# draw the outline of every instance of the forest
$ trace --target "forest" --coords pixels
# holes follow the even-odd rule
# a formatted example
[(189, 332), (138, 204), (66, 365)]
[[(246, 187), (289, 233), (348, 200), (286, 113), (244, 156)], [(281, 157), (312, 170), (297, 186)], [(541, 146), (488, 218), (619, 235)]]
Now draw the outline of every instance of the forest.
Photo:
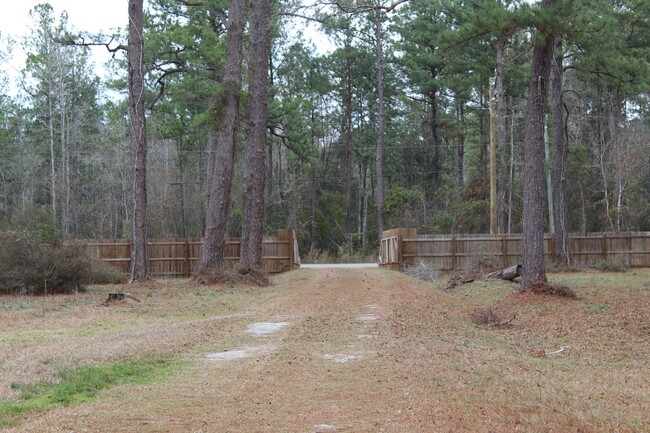
[[(250, 193), (247, 177), (260, 173), (264, 233), (292, 227), (298, 231), (302, 256), (322, 254), (350, 256), (375, 253), (382, 230), (397, 227), (415, 227), (422, 233), (522, 233), (527, 107), (533, 52), (541, 37), (553, 36), (553, 60), (543, 116), (544, 142), (542, 186), (546, 232), (650, 231), (650, 2), (643, 0), (547, 0), (548, 6), (516, 0), (318, 0), (314, 2), (237, 0), (150, 0), (145, 4), (142, 37), (143, 101), (146, 118), (146, 235), (151, 239), (204, 237), (214, 221), (230, 236), (240, 236), (256, 196)], [(132, 236), (134, 212), (129, 91), (128, 23), (108, 36), (69, 26), (66, 13), (43, 3), (31, 11), (28, 36), (20, 42), (1, 37), (0, 59), (8, 55), (13, 44), (20, 44), (28, 55), (18, 81), (0, 76), (0, 230), (44, 231), (66, 239), (123, 238)], [(91, 45), (102, 45), (113, 53), (111, 81), (101, 80), (91, 59)], [(496, 217), (491, 228), (490, 157), (491, 139), (495, 152)], [(223, 200), (216, 197), (224, 191), (215, 181), (219, 175), (233, 179)], [(249, 148), (249, 140), (260, 129), (263, 148)], [(318, 47), (309, 38), (318, 33)]]

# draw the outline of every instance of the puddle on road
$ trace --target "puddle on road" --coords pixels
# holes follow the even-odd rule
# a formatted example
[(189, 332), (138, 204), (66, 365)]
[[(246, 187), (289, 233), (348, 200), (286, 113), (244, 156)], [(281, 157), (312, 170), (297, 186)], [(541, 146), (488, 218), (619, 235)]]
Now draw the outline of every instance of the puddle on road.
[(223, 360), (238, 359), (243, 358), (249, 356), (250, 352), (247, 348), (243, 350), (239, 350), (219, 352), (206, 355), (209, 360)]
[(340, 363), (345, 363), (356, 360), (362, 359), (363, 352), (356, 352), (352, 354), (327, 354), (323, 355), (323, 359), (329, 360)]
[(379, 336), (375, 335), (362, 334), (357, 336), (358, 339), (367, 339), (376, 338)]
[(265, 335), (273, 333), (289, 325), (289, 322), (279, 322), (275, 323), (265, 322), (256, 323), (249, 326), (246, 332), (256, 335)]

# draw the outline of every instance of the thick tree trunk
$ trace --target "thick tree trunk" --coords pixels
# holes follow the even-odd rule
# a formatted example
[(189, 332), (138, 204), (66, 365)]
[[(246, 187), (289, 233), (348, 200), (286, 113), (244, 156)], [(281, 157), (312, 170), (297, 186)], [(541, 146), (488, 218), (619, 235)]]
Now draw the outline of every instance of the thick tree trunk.
[(143, 0), (129, 0), (129, 38), (128, 51), (129, 85), (130, 138), (133, 173), (133, 211), (131, 241), (131, 260), (130, 281), (141, 280), (148, 278), (147, 259), (147, 196), (146, 179), (147, 149), (144, 95), (143, 33)]
[(375, 10), (376, 15), (375, 20), (375, 62), (377, 77), (378, 118), (378, 132), (376, 150), (376, 172), (377, 182), (376, 186), (377, 226), (377, 245), (381, 245), (381, 240), (384, 229), (384, 225), (383, 206), (384, 202), (383, 161), (384, 151), (385, 129), (384, 97), (383, 68), (382, 39), (382, 33), (381, 29), (382, 21), (382, 13), (380, 9)]
[(553, 128), (553, 185), (555, 233), (556, 253), (555, 261), (566, 266), (569, 262), (570, 254), (568, 238), (568, 201), (566, 189), (566, 180), (565, 176), (567, 152), (564, 117), (564, 106), (562, 92), (562, 57), (560, 49), (561, 43), (560, 37), (556, 37), (555, 46), (556, 52), (552, 66), (551, 73)]
[[(523, 290), (538, 284), (546, 284), (544, 257), (544, 141), (545, 109), (553, 51), (553, 35), (548, 35), (534, 46), (527, 104), (527, 116), (525, 128), (524, 161), (523, 231), (523, 274), (521, 284)], [(542, 7), (549, 7), (555, 0), (542, 0)]]
[(506, 111), (506, 103), (504, 89), (504, 42), (502, 37), (498, 39), (496, 47), (495, 99), (496, 99), (496, 134), (497, 146), (499, 154), (499, 171), (497, 189), (497, 221), (500, 234), (507, 232), (506, 193), (509, 187), (508, 176), (508, 169), (507, 134), (506, 124), (507, 120)]
[(241, 90), (242, 76), (244, 9), (244, 0), (231, 0), (229, 6), (226, 62), (220, 98), (217, 98), (213, 111), (222, 113), (217, 122), (219, 126), (219, 138), (211, 170), (210, 189), (210, 195), (208, 201), (203, 251), (199, 268), (201, 272), (210, 269), (219, 269), (223, 267), (228, 217), (229, 215), (232, 178), (239, 120), (239, 94)]
[(265, 171), (266, 167), (265, 160), (267, 113), (268, 81), (268, 64), (270, 45), (270, 21), (271, 11), (269, 0), (250, 0), (250, 51), (248, 64), (249, 68), (249, 87), (251, 95), (248, 113), (247, 135), (244, 147), (245, 154), (244, 177), (245, 188), (244, 195), (240, 265), (245, 269), (254, 270), (262, 270), (262, 243), (265, 205), (264, 194)]

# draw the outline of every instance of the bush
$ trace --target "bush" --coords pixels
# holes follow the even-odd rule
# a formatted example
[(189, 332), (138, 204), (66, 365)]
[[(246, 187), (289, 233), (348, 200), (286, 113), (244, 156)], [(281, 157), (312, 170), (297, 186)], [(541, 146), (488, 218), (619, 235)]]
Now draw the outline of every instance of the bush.
[(594, 266), (594, 268), (600, 271), (607, 272), (626, 272), (630, 269), (629, 257), (623, 257), (609, 258), (601, 262)]
[(2, 233), (0, 237), (0, 293), (5, 294), (38, 295), (60, 293), (71, 293), (82, 290), (84, 284), (88, 282), (89, 261), (77, 248), (47, 243), (33, 235), (10, 233)]
[(496, 310), (491, 307), (484, 307), (480, 308), (476, 308), (471, 314), (470, 319), (473, 323), (480, 326), (499, 327), (508, 325), (512, 322), (518, 313), (511, 314), (507, 314), (504, 312)]
[(107, 263), (97, 260), (93, 260), (88, 262), (85, 284), (121, 284), (127, 282), (127, 277), (116, 268)]

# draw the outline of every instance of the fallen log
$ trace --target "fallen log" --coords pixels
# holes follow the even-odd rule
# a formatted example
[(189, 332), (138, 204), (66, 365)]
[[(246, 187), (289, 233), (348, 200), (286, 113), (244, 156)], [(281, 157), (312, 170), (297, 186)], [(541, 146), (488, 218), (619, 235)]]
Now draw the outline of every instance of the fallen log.
[(522, 265), (518, 264), (502, 270), (490, 273), (487, 277), (492, 278), (500, 278), (505, 280), (512, 281), (517, 277), (521, 276), (522, 269)]
[(517, 264), (503, 270), (502, 273), (501, 278), (507, 280), (511, 281), (515, 279), (517, 277), (521, 276), (522, 270), (522, 266), (521, 264)]

